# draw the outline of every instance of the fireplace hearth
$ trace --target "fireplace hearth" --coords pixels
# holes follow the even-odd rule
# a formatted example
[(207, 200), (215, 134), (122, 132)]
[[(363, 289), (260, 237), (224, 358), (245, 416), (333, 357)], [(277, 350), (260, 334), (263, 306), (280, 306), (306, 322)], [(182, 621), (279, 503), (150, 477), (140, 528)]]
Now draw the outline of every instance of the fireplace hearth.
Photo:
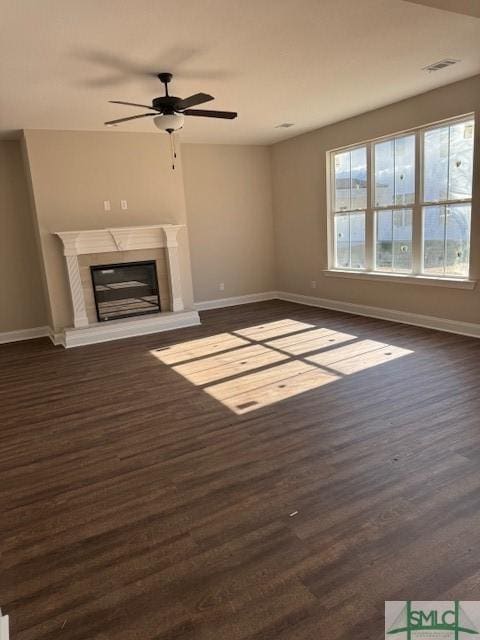
[(130, 317), (157, 313), (161, 311), (158, 287), (158, 282), (155, 261), (142, 261), (103, 265), (90, 266), (98, 322), (102, 322)]

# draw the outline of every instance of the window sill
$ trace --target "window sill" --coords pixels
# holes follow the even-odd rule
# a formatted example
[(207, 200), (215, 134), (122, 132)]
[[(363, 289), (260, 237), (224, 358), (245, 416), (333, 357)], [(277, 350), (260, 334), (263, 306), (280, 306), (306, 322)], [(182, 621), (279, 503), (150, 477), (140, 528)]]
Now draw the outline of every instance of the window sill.
[(429, 276), (419, 275), (408, 275), (373, 272), (368, 272), (333, 269), (323, 271), (325, 276), (366, 280), (388, 283), (414, 284), (419, 285), (470, 290), (474, 290), (477, 283), (477, 280), (449, 278), (437, 278)]

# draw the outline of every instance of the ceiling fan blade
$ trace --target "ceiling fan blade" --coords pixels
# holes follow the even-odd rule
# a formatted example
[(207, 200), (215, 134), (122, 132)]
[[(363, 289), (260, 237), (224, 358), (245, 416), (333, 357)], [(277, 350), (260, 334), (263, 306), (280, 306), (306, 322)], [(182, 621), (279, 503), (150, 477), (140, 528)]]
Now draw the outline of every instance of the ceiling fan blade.
[(122, 118), (113, 120), (112, 121), (108, 121), (103, 124), (107, 125), (112, 125), (123, 122), (135, 119), (151, 116), (155, 116), (158, 114), (155, 112), (153, 113), (148, 113), (136, 115), (129, 117)]
[(199, 93), (181, 100), (180, 100), (174, 105), (174, 109), (178, 111), (186, 109), (190, 107), (205, 103), (215, 99), (210, 95), (202, 93)]
[(157, 111), (161, 111), (160, 110), (155, 108), (156, 107), (140, 104), (127, 102), (121, 101), (109, 101), (110, 103), (136, 107), (145, 108)]
[(227, 119), (234, 119), (238, 116), (237, 112), (221, 111), (210, 110), (194, 109), (188, 109), (184, 111), (183, 110), (183, 114), (189, 116), (194, 116), (207, 117)]

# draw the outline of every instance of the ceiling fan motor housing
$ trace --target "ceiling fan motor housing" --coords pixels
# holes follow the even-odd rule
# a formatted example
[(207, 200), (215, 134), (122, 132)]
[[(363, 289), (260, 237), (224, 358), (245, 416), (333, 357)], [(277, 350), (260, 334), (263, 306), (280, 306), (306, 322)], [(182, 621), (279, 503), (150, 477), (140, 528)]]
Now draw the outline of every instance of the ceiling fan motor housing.
[(160, 97), (153, 98), (152, 105), (154, 108), (159, 110), (163, 113), (174, 113), (174, 105), (179, 102), (180, 98), (175, 96), (164, 96)]

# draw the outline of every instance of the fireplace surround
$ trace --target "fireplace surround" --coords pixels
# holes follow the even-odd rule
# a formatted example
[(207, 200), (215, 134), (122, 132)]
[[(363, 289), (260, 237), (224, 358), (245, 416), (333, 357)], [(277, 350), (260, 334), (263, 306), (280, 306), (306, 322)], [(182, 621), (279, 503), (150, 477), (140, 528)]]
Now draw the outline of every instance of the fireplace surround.
[[(54, 343), (70, 347), (200, 324), (198, 312), (192, 309), (185, 309), (182, 291), (182, 281), (180, 267), (179, 245), (177, 239), (178, 232), (186, 225), (161, 224), (149, 226), (54, 232), (62, 240), (73, 311), (73, 327), (65, 328), (62, 334), (57, 334), (52, 337)], [(85, 267), (80, 264), (79, 258), (87, 259), (92, 267), (103, 266), (122, 265), (133, 261), (163, 264), (166, 290), (161, 290), (159, 294), (167, 298), (165, 304), (158, 302), (158, 309), (152, 313), (138, 314), (124, 314), (108, 321), (89, 311), (88, 302), (94, 295), (93, 280), (89, 278), (89, 290), (85, 290), (85, 278), (82, 279), (81, 272)], [(105, 257), (110, 258), (118, 256), (119, 261), (109, 260), (107, 265)], [(155, 291), (158, 296), (158, 277)], [(158, 263), (159, 251), (163, 259)], [(138, 260), (139, 253), (143, 257)]]

